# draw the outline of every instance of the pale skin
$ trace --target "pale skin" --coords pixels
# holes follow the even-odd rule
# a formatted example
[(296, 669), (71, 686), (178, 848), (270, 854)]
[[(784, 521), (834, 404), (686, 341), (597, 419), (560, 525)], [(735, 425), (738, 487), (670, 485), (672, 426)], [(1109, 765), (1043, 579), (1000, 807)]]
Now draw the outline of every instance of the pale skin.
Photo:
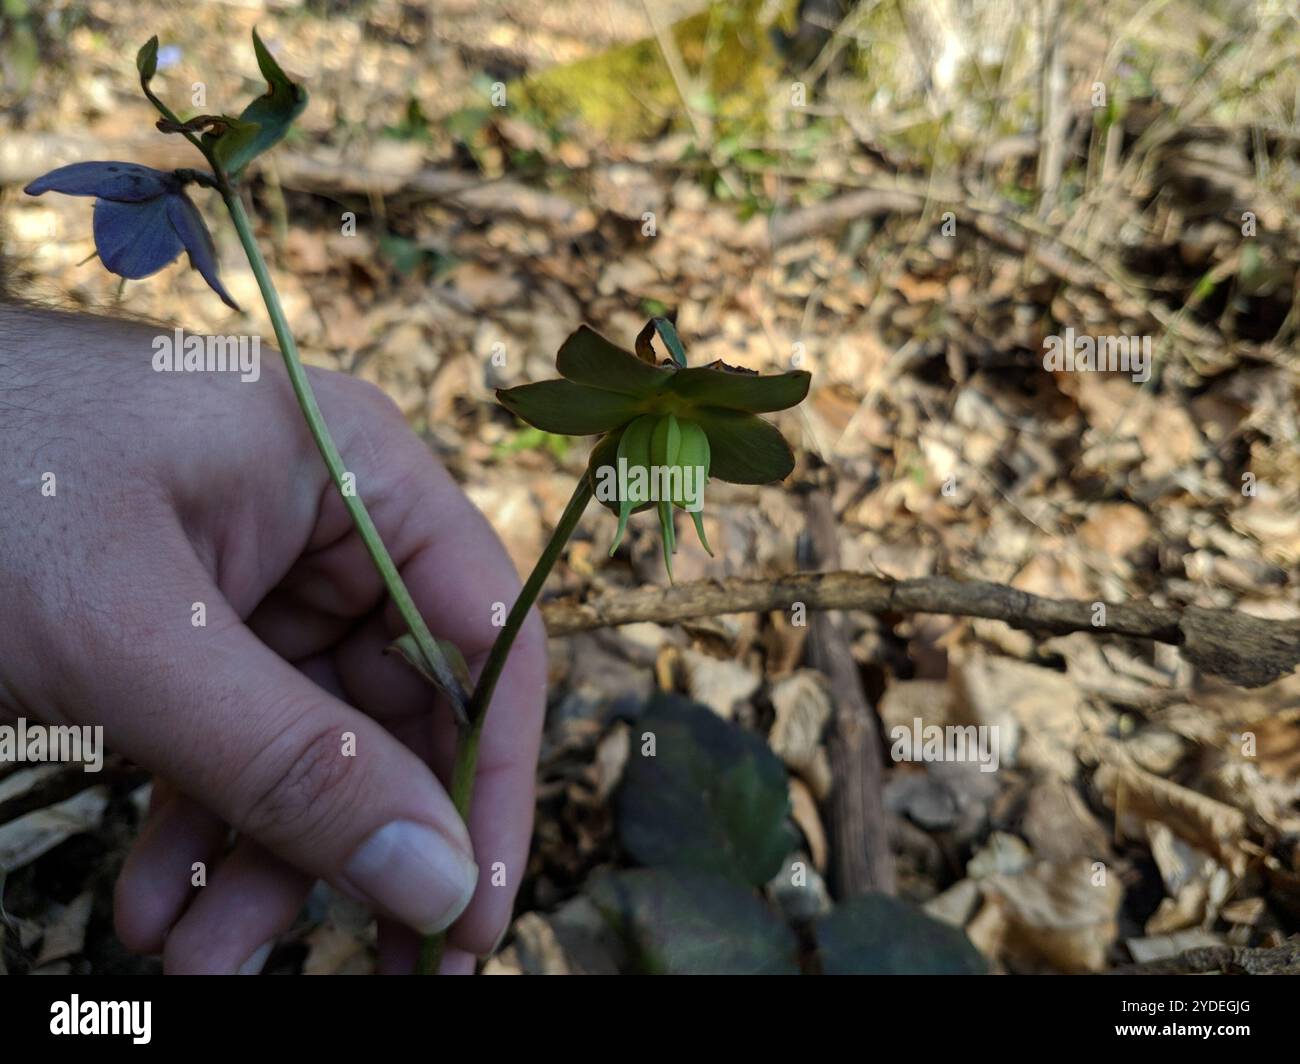
[[(316, 878), (366, 903), (380, 914), (380, 972), (411, 971), (419, 935), (452, 923), (443, 972), (471, 972), (507, 928), (531, 833), (534, 773), (545, 699), (545, 638), (536, 612), (525, 623), (500, 681), (485, 728), (468, 830), (439, 780), (449, 778), (456, 729), (449, 712), (422, 678), (385, 648), (403, 629), (302, 421), (277, 354), (263, 344), (260, 381), (241, 384), (238, 373), (155, 373), (152, 340), (172, 328), (0, 304), (0, 720), (104, 726), (104, 744), (157, 774), (149, 814), (116, 886), (115, 919), (119, 938), (134, 951), (162, 954), (165, 972), (256, 972), (276, 937), (289, 929)], [(344, 375), (312, 370), (312, 385), (357, 486), (433, 634), (458, 644), (475, 674), (495, 636), (493, 603), (512, 604), (520, 586), (513, 567), (489, 525), (379, 389)], [(205, 867), (207, 886), (192, 887), (196, 861)], [(194, 603), (204, 604), (207, 625), (194, 627)], [(55, 495), (42, 494), (46, 472), (55, 473)]]

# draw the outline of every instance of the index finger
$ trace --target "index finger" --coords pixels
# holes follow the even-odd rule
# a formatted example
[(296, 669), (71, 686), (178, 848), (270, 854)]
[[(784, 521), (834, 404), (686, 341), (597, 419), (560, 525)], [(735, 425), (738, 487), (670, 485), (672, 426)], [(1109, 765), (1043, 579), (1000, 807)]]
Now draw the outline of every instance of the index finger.
[[(418, 438), (403, 424), (381, 417), (368, 447), (356, 447), (358, 464), (368, 453), (377, 467), (358, 471), (358, 483), (414, 601), (434, 634), (459, 646), (476, 678), (521, 585), (512, 563), (490, 524)], [(535, 772), (546, 698), (546, 643), (540, 616), (533, 610), (519, 632), (499, 681), (483, 728), (468, 826), (480, 875), (474, 898), (450, 934), (452, 944), (479, 955), (489, 952), (506, 928), (526, 863), (534, 810)], [(430, 725), (430, 710), (441, 699), (408, 665), (380, 652), (406, 626), (390, 602), (384, 616), (340, 651), (339, 669), (351, 699), (363, 710), (388, 722), (395, 732), (429, 760), (444, 781), (449, 778), (458, 733), (445, 706)], [(330, 560), (374, 574), (355, 536), (338, 545), (348, 556)]]

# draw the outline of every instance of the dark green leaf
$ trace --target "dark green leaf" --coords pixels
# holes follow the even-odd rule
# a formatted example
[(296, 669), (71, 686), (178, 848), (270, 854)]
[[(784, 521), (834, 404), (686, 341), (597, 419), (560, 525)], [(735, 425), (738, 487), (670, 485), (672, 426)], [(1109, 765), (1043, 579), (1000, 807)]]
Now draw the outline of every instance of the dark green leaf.
[(268, 91), (251, 102), (239, 116), (238, 120), (229, 122), (221, 135), (206, 134), (203, 140), (215, 153), (228, 174), (236, 175), (254, 158), (268, 150), (286, 134), (292, 123), (307, 105), (308, 96), (302, 87), (290, 81), (254, 30), (252, 36), (259, 68), (268, 82)]
[(906, 975), (957, 974), (986, 974), (988, 965), (960, 929), (931, 918), (915, 906), (885, 895), (870, 893), (837, 906), (831, 914), (816, 921), (814, 928), (823, 973), (830, 975), (860, 974)]
[(794, 455), (778, 430), (768, 422), (752, 414), (713, 407), (699, 407), (688, 416), (703, 428), (709, 440), (711, 461), (710, 477), (733, 483), (764, 484), (784, 479), (794, 468)]
[(545, 431), (571, 435), (587, 435), (605, 432), (621, 427), (636, 416), (636, 398), (586, 386), (561, 379), (554, 379), (500, 390), (496, 393), (498, 401), (509, 410), (528, 423)]
[(220, 134), (203, 134), (203, 141), (211, 143), (215, 155), (223, 170), (230, 175), (236, 174), (255, 154), (255, 146), (262, 133), (262, 128), (257, 123), (226, 117)]
[(724, 720), (707, 708), (680, 698), (662, 695), (653, 699), (635, 727), (635, 735), (654, 734), (654, 756), (646, 755), (644, 740), (636, 737), (618, 799), (619, 834), (628, 852), (642, 864), (710, 871), (741, 883), (758, 886), (767, 882), (778, 870), (795, 843), (787, 825), (788, 785), (784, 766), (761, 739)]
[(811, 377), (805, 370), (766, 376), (734, 372), (712, 367), (696, 367), (676, 372), (669, 387), (673, 393), (701, 404), (756, 413), (779, 411), (796, 405), (806, 397)]
[(621, 349), (584, 324), (564, 342), (557, 356), (557, 368), (562, 377), (576, 383), (613, 392), (636, 396), (646, 395), (665, 385), (672, 376), (672, 371), (647, 364), (630, 352)]
[(387, 653), (396, 653), (410, 665), (429, 683), (449, 696), (454, 707), (462, 717), (464, 712), (458, 704), (472, 685), (468, 666), (459, 648), (449, 641), (438, 639), (434, 640), (455, 680), (459, 685), (459, 690), (451, 688), (439, 675), (435, 664), (430, 662), (422, 651), (414, 635), (407, 632), (386, 647)]
[(597, 878), (590, 891), (594, 902), (629, 942), (636, 972), (646, 974), (798, 974), (794, 933), (750, 890), (708, 872), (643, 869), (610, 874)]
[(259, 68), (263, 76), (267, 80), (270, 92), (281, 91), (287, 92), (292, 90), (294, 86), (265, 45), (254, 27), (252, 34), (255, 54)]

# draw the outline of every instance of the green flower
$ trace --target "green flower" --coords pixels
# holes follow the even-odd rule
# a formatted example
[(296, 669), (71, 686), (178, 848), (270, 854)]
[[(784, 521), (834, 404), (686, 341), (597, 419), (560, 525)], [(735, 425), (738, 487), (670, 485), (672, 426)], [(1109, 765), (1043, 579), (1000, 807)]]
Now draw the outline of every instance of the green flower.
[[(701, 520), (704, 484), (710, 476), (731, 483), (762, 484), (784, 479), (794, 467), (794, 456), (777, 428), (755, 415), (796, 406), (807, 394), (811, 374), (800, 370), (766, 377), (719, 362), (687, 369), (684, 351), (670, 322), (656, 317), (638, 335), (635, 354), (622, 349), (584, 325), (564, 342), (556, 358), (560, 378), (497, 391), (500, 403), (530, 425), (550, 433), (602, 436), (593, 449), (587, 473), (597, 498), (620, 518), (611, 554), (621, 541), (630, 513), (657, 506), (670, 580), (672, 575), (671, 556), (677, 547), (671, 512), (674, 506), (691, 512), (702, 545), (709, 551)], [(651, 341), (656, 331), (672, 356), (660, 363), (655, 357)]]

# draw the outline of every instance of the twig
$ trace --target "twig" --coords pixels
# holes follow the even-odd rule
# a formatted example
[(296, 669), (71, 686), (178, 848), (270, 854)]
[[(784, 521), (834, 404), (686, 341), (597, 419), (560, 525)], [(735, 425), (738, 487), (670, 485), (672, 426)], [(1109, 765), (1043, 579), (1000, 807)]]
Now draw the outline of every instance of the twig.
[(1042, 0), (1040, 7), (1040, 32), (1043, 53), (1040, 74), (1040, 150), (1038, 159), (1037, 186), (1039, 198), (1038, 211), (1041, 218), (1047, 218), (1056, 204), (1065, 161), (1066, 139), (1070, 119), (1065, 70), (1062, 58), (1061, 22), (1063, 11), (1059, 0)]
[[(862, 685), (840, 615), (828, 610), (812, 617), (808, 645), (812, 665), (828, 677), (833, 711), (828, 744), (834, 786), (830, 798), (835, 894), (842, 900), (872, 892), (895, 893), (895, 876), (884, 811), (881, 737), (878, 721)], [(809, 496), (806, 506), (809, 540), (815, 564), (839, 565), (837, 525), (829, 498), (822, 491)]]
[(897, 581), (854, 572), (803, 572), (770, 578), (705, 581), (600, 594), (589, 598), (551, 601), (541, 608), (550, 634), (556, 636), (602, 627), (648, 621), (665, 623), (738, 612), (762, 612), (802, 603), (811, 610), (855, 609), (878, 614), (932, 613), (998, 619), (1016, 628), (1062, 634), (1079, 631), (1144, 639), (1180, 646), (1184, 656), (1200, 669), (1239, 686), (1260, 687), (1293, 670), (1300, 661), (1300, 622), (1266, 620), (1235, 611), (1187, 606), (1159, 606), (1143, 599), (1122, 604), (1045, 598), (1004, 585), (942, 577)]
[(66, 763), (53, 766), (53, 771), (29, 788), (5, 798), (0, 798), (0, 825), (6, 824), (32, 812), (50, 807), (93, 787), (107, 785), (125, 790), (140, 786), (149, 781), (150, 773), (128, 762), (119, 755), (109, 754), (99, 772), (86, 772), (82, 763)]

